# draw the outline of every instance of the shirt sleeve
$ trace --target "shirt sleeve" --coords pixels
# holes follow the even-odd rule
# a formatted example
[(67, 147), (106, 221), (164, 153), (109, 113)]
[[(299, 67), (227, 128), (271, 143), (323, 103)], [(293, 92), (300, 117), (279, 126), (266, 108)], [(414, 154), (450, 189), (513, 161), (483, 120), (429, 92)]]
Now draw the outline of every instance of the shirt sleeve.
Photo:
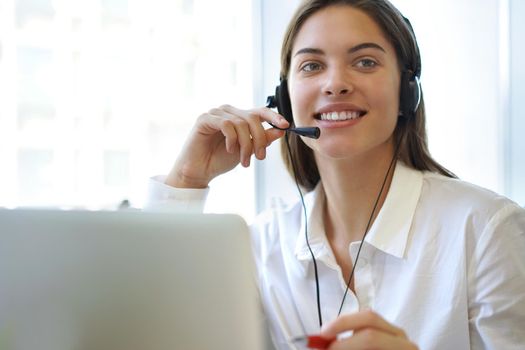
[(489, 221), (480, 237), (469, 265), (468, 283), (469, 287), (469, 316), (471, 349), (523, 349), (525, 344), (525, 283), (525, 210), (513, 204), (504, 207)]
[(175, 188), (164, 183), (166, 176), (156, 176), (149, 179), (147, 195), (143, 210), (148, 211), (165, 211), (188, 212), (198, 213), (203, 212), (206, 199), (209, 191), (209, 187), (202, 189), (197, 189)]

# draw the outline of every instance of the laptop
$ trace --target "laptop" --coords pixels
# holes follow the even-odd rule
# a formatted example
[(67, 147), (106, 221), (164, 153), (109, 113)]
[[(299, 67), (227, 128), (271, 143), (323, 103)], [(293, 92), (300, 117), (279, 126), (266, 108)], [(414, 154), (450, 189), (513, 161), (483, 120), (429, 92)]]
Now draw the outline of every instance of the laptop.
[(262, 313), (258, 297), (247, 226), (239, 216), (233, 215), (154, 213), (150, 212), (110, 212), (4, 209), (0, 211), (0, 350), (153, 350), (264, 349)]

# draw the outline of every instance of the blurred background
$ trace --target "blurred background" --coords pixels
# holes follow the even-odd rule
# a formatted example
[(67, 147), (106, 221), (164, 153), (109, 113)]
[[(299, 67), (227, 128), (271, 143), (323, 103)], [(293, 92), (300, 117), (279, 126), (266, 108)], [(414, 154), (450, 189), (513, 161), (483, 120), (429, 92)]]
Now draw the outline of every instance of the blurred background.
[[(91, 208), (113, 208), (126, 199), (133, 205), (141, 206), (149, 175), (167, 173), (195, 118), (200, 114), (227, 101), (248, 107), (253, 104), (253, 18), (251, 1), (167, 0), (0, 0), (0, 206), (51, 206)], [(246, 187), (253, 188), (253, 176), (237, 177)], [(243, 205), (254, 201), (253, 193), (249, 198), (242, 198)], [(211, 210), (223, 209), (213, 205)]]
[[(100, 209), (115, 209), (125, 200), (137, 208), (143, 204), (149, 176), (167, 173), (196, 118), (211, 108), (227, 103), (243, 108), (262, 106), (278, 82), (280, 44), (285, 27), (300, 0), (0, 0), (0, 208), (25, 206)], [(525, 129), (524, 106), (520, 102), (525, 100), (525, 51), (524, 34), (525, 2), (518, 0), (393, 0), (394, 4), (411, 20), (421, 49), (423, 66), (421, 79), (427, 108), (430, 149), (437, 160), (465, 180), (504, 194), (525, 206)], [(282, 166), (277, 145), (271, 147), (268, 159), (248, 169), (238, 168), (214, 181), (206, 209), (210, 212), (235, 212), (249, 219), (269, 205), (272, 197), (279, 196), (291, 201), (297, 197), (294, 186)]]

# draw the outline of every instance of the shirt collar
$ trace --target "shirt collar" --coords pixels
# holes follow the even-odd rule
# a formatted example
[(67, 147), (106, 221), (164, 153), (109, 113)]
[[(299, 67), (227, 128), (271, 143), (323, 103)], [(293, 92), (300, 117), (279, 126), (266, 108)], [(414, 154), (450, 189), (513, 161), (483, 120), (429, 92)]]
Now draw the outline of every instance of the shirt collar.
[(402, 259), (405, 255), (408, 238), (416, 208), (421, 192), (423, 180), (423, 172), (408, 167), (401, 162), (397, 162), (390, 188), (382, 207), (379, 213), (371, 227), (365, 239), (366, 242), (388, 254)]
[[(408, 167), (399, 161), (396, 166), (390, 188), (382, 207), (370, 229), (365, 239), (367, 243), (386, 253), (399, 258), (404, 258), (410, 229), (421, 191), (423, 180), (422, 172)], [(320, 182), (313, 191), (304, 196), (308, 217), (308, 236), (311, 249), (316, 259), (328, 257), (333, 255), (325, 234), (323, 218), (323, 208), (325, 201), (324, 190)], [(307, 245), (304, 233), (305, 228), (304, 213), (301, 217), (301, 226), (296, 243), (295, 254), (298, 260), (311, 261), (311, 255)]]

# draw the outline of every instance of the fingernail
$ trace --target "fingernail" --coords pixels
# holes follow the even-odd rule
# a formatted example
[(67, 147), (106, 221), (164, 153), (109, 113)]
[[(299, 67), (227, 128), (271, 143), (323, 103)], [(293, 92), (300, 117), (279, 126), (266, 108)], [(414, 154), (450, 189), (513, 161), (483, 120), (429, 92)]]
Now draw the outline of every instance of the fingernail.
[(265, 148), (260, 148), (257, 153), (259, 159), (264, 159), (266, 154)]

